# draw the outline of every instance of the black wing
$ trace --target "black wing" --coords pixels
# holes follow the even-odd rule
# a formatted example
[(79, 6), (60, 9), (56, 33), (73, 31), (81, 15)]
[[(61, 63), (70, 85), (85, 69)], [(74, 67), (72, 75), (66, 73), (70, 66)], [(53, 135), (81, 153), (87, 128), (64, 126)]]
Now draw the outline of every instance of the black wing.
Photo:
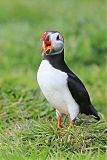
[(93, 106), (92, 106), (89, 95), (85, 87), (80, 79), (72, 72), (71, 73), (67, 73), (68, 75), (68, 87), (72, 95), (75, 100), (79, 105), (80, 107), (80, 113), (84, 113), (88, 115), (94, 115), (98, 121), (100, 118), (101, 117), (99, 117), (97, 112)]

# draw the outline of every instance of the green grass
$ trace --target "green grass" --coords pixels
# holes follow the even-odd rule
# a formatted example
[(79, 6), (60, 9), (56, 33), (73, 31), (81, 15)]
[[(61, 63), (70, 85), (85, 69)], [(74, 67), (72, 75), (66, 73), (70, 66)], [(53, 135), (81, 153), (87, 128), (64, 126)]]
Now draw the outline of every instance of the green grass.
[[(0, 2), (0, 160), (33, 160), (38, 159), (42, 160), (46, 159), (51, 160), (57, 159), (60, 160), (71, 159), (75, 160), (82, 159), (91, 160), (89, 159), (98, 160), (107, 159), (107, 90), (107, 23), (107, 2), (104, 0), (90, 0), (92, 1), (85, 0), (81, 1), (77, 0), (48, 1), (42, 0), (41, 1), (35, 0), (5, 0)], [(67, 117), (64, 118), (62, 127), (59, 131), (56, 127), (57, 122), (54, 109), (49, 105), (41, 93), (36, 80), (36, 74), (40, 63), (42, 59), (41, 54), (42, 52), (40, 38), (45, 30), (58, 30), (64, 35), (65, 41), (65, 58), (68, 65), (81, 79), (85, 84), (90, 94), (93, 104), (99, 112), (102, 121), (97, 122), (91, 117), (83, 115), (78, 118), (73, 128), (67, 131), (68, 121)]]

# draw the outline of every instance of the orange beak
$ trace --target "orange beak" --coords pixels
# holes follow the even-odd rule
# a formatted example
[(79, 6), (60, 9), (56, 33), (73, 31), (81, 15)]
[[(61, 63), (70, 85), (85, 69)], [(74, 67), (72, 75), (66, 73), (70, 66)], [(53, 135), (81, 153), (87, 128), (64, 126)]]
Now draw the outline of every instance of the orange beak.
[(52, 43), (49, 39), (48, 41), (48, 35), (49, 37), (48, 33), (44, 33), (41, 38), (40, 40), (43, 41), (43, 51), (42, 55), (44, 56), (49, 53), (52, 49), (53, 47), (52, 48)]

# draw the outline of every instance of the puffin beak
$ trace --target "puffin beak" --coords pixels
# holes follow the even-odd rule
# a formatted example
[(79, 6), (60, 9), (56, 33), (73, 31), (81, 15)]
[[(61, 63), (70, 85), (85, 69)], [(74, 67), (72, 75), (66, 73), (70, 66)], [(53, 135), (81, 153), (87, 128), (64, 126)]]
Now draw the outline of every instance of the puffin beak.
[(50, 35), (47, 34), (49, 33), (44, 33), (41, 38), (40, 40), (43, 41), (43, 51), (42, 55), (44, 56), (48, 54), (52, 51), (53, 47), (52, 46), (52, 41), (50, 39)]
[(44, 33), (41, 38), (40, 40), (43, 41), (45, 40), (48, 34), (49, 33)]

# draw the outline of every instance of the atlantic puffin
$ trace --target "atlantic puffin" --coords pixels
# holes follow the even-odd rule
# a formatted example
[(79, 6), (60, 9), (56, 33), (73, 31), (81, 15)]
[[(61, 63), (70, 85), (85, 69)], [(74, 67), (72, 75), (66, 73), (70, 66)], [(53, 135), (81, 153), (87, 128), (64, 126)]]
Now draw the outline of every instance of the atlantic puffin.
[(96, 110), (93, 106), (90, 99), (89, 95), (84, 85), (80, 79), (70, 70), (64, 60), (64, 39), (61, 33), (57, 31), (47, 31), (42, 35), (41, 39), (43, 42), (43, 51), (42, 56), (43, 54), (43, 59), (39, 67), (37, 74), (37, 80), (40, 87), (43, 93), (47, 100), (56, 110), (56, 116), (58, 120), (58, 126), (56, 127), (60, 128), (62, 119), (62, 116), (68, 114), (70, 119), (69, 129), (73, 125), (74, 121), (78, 115), (83, 113), (87, 115), (93, 115), (96, 120), (100, 120), (100, 118)]

